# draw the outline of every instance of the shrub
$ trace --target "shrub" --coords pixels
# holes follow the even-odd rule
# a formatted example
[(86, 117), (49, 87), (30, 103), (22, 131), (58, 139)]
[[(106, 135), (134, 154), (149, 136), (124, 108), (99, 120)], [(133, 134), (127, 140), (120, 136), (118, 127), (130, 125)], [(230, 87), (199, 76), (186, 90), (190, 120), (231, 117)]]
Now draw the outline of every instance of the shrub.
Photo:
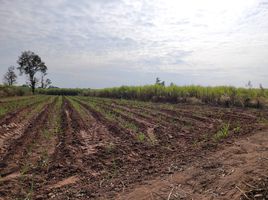
[(19, 96), (30, 95), (31, 93), (30, 88), (26, 87), (18, 86), (14, 86), (0, 85), (0, 97), (6, 97), (15, 96)]

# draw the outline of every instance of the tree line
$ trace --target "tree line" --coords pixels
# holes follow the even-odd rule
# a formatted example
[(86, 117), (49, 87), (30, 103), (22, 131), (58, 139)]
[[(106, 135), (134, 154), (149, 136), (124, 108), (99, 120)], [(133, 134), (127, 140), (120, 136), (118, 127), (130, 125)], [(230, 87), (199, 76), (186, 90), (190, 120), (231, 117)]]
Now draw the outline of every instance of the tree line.
[[(52, 82), (49, 78), (46, 78), (47, 74), (47, 67), (45, 63), (41, 60), (40, 56), (31, 51), (24, 51), (19, 57), (17, 61), (18, 66), (16, 69), (20, 70), (19, 71), (19, 75), (26, 75), (27, 81), (26, 80), (26, 85), (31, 88), (32, 93), (34, 94), (37, 87), (39, 84), (39, 88), (46, 88), (50, 86)], [(15, 72), (15, 67), (16, 66), (10, 66), (5, 74), (3, 78), (3, 84), (11, 86), (17, 83), (17, 76)], [(40, 77), (38, 79), (38, 75), (39, 73)]]

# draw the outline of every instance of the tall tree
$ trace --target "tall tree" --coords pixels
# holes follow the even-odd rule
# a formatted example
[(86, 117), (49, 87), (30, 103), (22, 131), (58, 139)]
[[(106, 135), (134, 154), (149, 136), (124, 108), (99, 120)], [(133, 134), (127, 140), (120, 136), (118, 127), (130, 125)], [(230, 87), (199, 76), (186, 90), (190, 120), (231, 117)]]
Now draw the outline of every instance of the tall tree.
[(20, 70), (20, 75), (25, 74), (28, 76), (29, 80), (29, 84), (32, 90), (33, 95), (34, 94), (37, 82), (38, 82), (38, 78), (37, 80), (36, 75), (37, 72), (46, 73), (47, 69), (47, 67), (45, 64), (38, 55), (33, 52), (29, 51), (23, 51), (17, 62), (19, 65), (18, 69)]
[(8, 69), (8, 70), (4, 76), (3, 81), (4, 79), (4, 83), (9, 85), (10, 86), (16, 83), (17, 76), (14, 71), (15, 69), (15, 67), (14, 66), (10, 66)]

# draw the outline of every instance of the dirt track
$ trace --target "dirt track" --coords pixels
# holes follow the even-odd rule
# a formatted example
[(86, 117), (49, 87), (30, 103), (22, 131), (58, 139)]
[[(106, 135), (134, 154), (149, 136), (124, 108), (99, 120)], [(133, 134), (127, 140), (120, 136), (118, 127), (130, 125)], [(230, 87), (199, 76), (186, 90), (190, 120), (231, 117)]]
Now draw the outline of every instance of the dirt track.
[[(240, 190), (246, 189), (242, 182), (252, 182), (249, 177), (259, 178), (263, 175), (268, 175), (267, 150), (268, 143), (267, 132), (258, 132), (267, 128), (267, 112), (260, 110), (211, 107), (203, 105), (185, 105), (154, 104), (116, 100), (75, 97), (51, 97), (49, 101), (41, 101), (6, 115), (0, 120), (1, 130), (1, 149), (0, 172), (1, 176), (0, 185), (0, 196), (4, 199), (26, 198), (33, 199), (101, 199), (113, 198), (130, 199), (192, 199), (216, 199), (237, 198), (242, 195)], [(229, 135), (225, 138), (215, 140), (215, 133), (222, 129), (223, 124), (228, 124)], [(13, 126), (9, 124), (18, 124), (22, 118), (21, 124)]]

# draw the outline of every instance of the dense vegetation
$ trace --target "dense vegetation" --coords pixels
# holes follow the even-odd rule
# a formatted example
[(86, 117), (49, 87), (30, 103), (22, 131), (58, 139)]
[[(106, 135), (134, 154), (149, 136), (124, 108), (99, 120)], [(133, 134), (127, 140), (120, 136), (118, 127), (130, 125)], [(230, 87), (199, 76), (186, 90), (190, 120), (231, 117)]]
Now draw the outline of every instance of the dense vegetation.
[(18, 96), (30, 95), (31, 93), (31, 91), (29, 87), (18, 86), (14, 86), (0, 85), (0, 97)]
[(78, 89), (64, 88), (46, 88), (48, 89), (42, 88), (38, 88), (36, 92), (39, 94), (52, 95), (60, 95), (73, 96), (82, 95), (84, 91), (89, 90), (87, 89), (80, 89), (76, 88)]
[(232, 105), (244, 107), (260, 107), (266, 104), (266, 100), (268, 96), (268, 90), (261, 88), (239, 88), (228, 86), (209, 87), (195, 86), (175, 86), (177, 85), (167, 86), (160, 85), (154, 84), (156, 85), (134, 86), (125, 86), (112, 88), (98, 89), (39, 89), (38, 93), (42, 94), (57, 95), (72, 95), (93, 96), (97, 97), (118, 98), (126, 99), (147, 101), (162, 102), (168, 102), (175, 103), (179, 102), (198, 103), (219, 104), (228, 106)]
[[(218, 105), (248, 107), (262, 107), (267, 104), (268, 90), (263, 88), (239, 88), (228, 86), (207, 87), (197, 86), (175, 86), (177, 85), (167, 86), (160, 85), (154, 84), (156, 85), (134, 86), (125, 86), (112, 88), (98, 89), (68, 89), (52, 88), (44, 89), (40, 88), (35, 91), (39, 94), (52, 95), (64, 95), (77, 96), (75, 95), (101, 97), (112, 98), (116, 98), (157, 102), (184, 103), (202, 103)], [(26, 87), (8, 87), (0, 86), (0, 96), (21, 96), (30, 93), (30, 89)]]

